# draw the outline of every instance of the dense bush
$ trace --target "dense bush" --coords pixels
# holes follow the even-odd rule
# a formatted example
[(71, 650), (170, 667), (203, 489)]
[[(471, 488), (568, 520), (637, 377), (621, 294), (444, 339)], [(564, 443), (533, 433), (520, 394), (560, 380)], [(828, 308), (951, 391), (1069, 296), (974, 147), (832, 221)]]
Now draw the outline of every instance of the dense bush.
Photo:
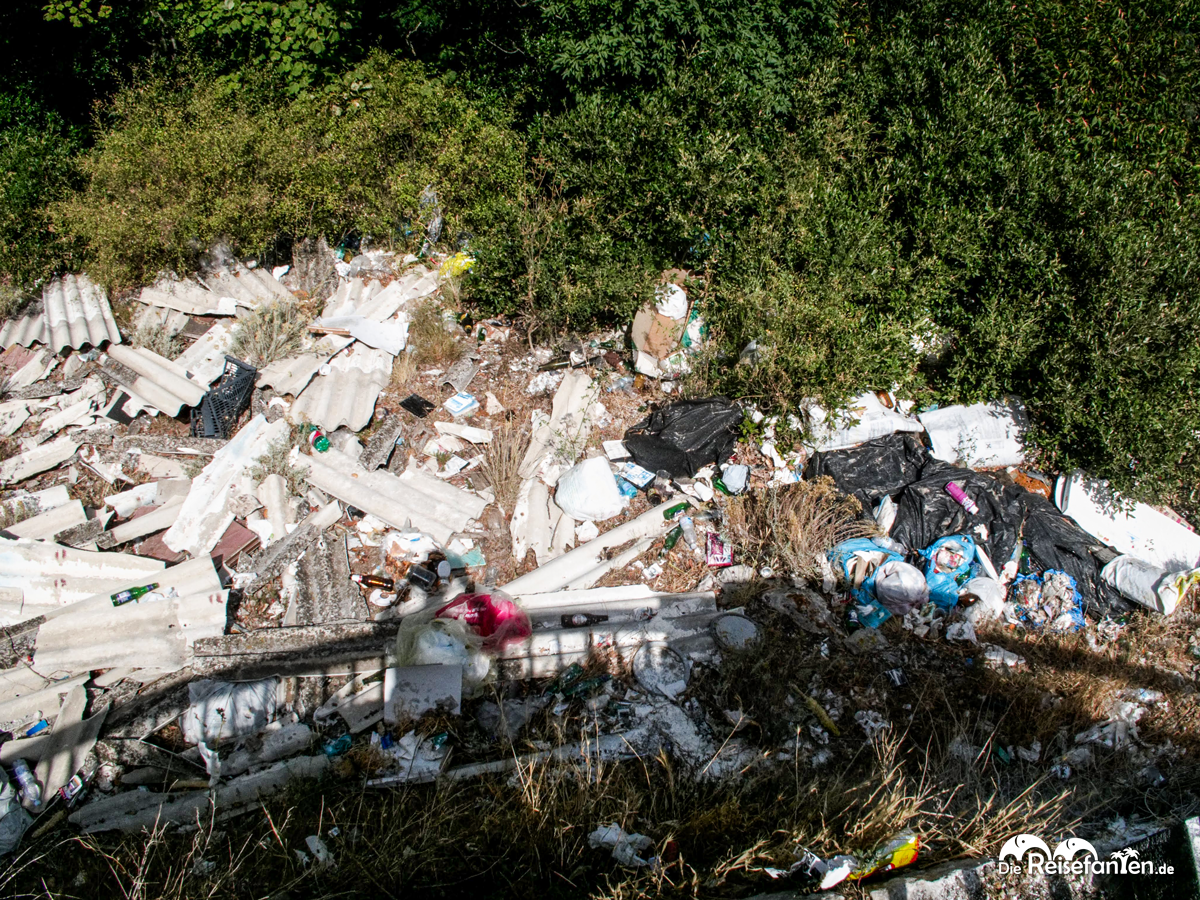
[(44, 112), (30, 98), (15, 94), (0, 94), (0, 315), (6, 314), (21, 294), (65, 264), (69, 248), (53, 230), (47, 214), (47, 203), (65, 195), (72, 187), (77, 137), (55, 114)]
[(438, 187), (450, 230), (477, 228), (493, 219), (492, 207), (521, 179), (522, 151), (518, 138), (501, 120), (493, 121), (437, 81), (425, 78), (419, 65), (389, 62), (377, 56), (348, 77), (343, 92), (314, 94), (283, 103), (263, 104), (244, 100), (221, 80), (171, 82), (156, 78), (117, 94), (109, 111), (110, 125), (80, 164), (88, 180), (86, 189), (54, 209), (59, 222), (91, 247), (91, 274), (111, 286), (128, 286), (152, 277), (160, 268), (186, 269), (214, 240), (227, 237), (240, 251), (253, 253), (280, 235), (357, 232), (386, 243), (408, 224), (421, 227), (419, 198), (427, 183)]

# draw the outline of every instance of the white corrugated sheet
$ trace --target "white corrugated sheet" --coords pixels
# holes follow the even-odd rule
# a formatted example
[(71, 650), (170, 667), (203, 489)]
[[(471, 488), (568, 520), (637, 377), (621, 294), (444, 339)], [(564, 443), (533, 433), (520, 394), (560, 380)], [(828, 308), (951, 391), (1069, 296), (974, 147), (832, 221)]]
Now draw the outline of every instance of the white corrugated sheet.
[(11, 625), (93, 596), (100, 592), (117, 590), (131, 581), (155, 575), (164, 569), (164, 562), (126, 554), (83, 551), (26, 539), (12, 540), (0, 538), (0, 588), (8, 588), (0, 602), (0, 624)]
[(331, 360), (329, 373), (315, 377), (290, 407), (287, 417), (294, 423), (312, 422), (319, 425), (329, 433), (344, 425), (354, 431), (360, 431), (370, 422), (378, 395), (391, 379), (393, 357), (385, 351), (359, 345), (348, 349)]
[(156, 306), (143, 306), (135, 316), (135, 326), (136, 330), (160, 331), (170, 336), (178, 335), (186, 326), (188, 321), (188, 315), (177, 310)]
[(32, 476), (56, 467), (74, 456), (79, 446), (68, 437), (63, 437), (36, 447), (0, 462), (0, 484), (7, 484), (24, 480)]
[(398, 528), (412, 527), (425, 532), (441, 543), (447, 542), (453, 533), (464, 530), (470, 521), (479, 518), (487, 504), (486, 500), (468, 491), (455, 487), (412, 467), (398, 477), (381, 470), (369, 473), (348, 456), (332, 449), (326, 452), (311, 455), (293, 454), (297, 467), (308, 468), (308, 480), (311, 485)]
[(186, 370), (176, 362), (167, 359), (145, 348), (111, 347), (108, 352), (112, 358), (136, 373), (137, 377), (125, 385), (160, 410), (174, 417), (184, 405), (190, 407), (199, 404), (207, 389), (207, 385), (188, 379)]
[(0, 346), (6, 347), (14, 343), (27, 346), (34, 341), (45, 343), (55, 354), (67, 347), (78, 349), (86, 345), (98, 347), (107, 342), (119, 345), (121, 338), (105, 293), (86, 276), (65, 275), (50, 282), (44, 289), (40, 307), (31, 308), (21, 319), (7, 323), (0, 333)]
[(87, 516), (81, 501), (77, 499), (65, 505), (45, 512), (8, 527), (6, 530), (19, 538), (26, 538), (34, 540), (48, 540), (60, 532), (87, 522)]
[(52, 675), (123, 666), (172, 672), (190, 663), (192, 643), (199, 638), (223, 635), (226, 623), (228, 592), (224, 590), (210, 557), (181, 563), (150, 580), (160, 583), (156, 593), (167, 594), (173, 589), (178, 596), (147, 602), (132, 602), (113, 608), (107, 592), (70, 607), (39, 627), (33, 668)]
[(179, 281), (163, 278), (150, 287), (144, 288), (138, 299), (149, 306), (170, 309), (189, 315), (235, 315), (237, 303), (231, 298), (223, 298), (192, 281)]
[(199, 384), (209, 385), (221, 375), (225, 366), (225, 355), (229, 352), (232, 342), (232, 328), (224, 322), (215, 324), (174, 360)]
[(247, 472), (259, 457), (266, 453), (273, 443), (287, 440), (290, 425), (283, 418), (269, 425), (264, 416), (258, 415), (239, 431), (232, 440), (214, 454), (213, 458), (193, 482), (176, 521), (162, 537), (166, 546), (175, 552), (186, 552), (196, 557), (209, 554), (235, 517), (229, 506), (237, 496), (251, 494), (254, 486)]
[(216, 297), (232, 297), (238, 305), (254, 307), (276, 300), (290, 301), (294, 299), (293, 295), (267, 271), (257, 268), (251, 269), (236, 260), (231, 267), (225, 267), (202, 278), (202, 282)]
[[(383, 322), (414, 301), (432, 294), (438, 287), (436, 276), (421, 268), (408, 274), (382, 289), (376, 280), (366, 284), (359, 278), (346, 282), (326, 303), (323, 316), (359, 316), (372, 321)], [(353, 343), (353, 338), (333, 335), (327, 335), (315, 343), (311, 350), (297, 357), (276, 361), (260, 371), (257, 381), (258, 387), (271, 387), (281, 394), (298, 396), (319, 370), (330, 358)]]

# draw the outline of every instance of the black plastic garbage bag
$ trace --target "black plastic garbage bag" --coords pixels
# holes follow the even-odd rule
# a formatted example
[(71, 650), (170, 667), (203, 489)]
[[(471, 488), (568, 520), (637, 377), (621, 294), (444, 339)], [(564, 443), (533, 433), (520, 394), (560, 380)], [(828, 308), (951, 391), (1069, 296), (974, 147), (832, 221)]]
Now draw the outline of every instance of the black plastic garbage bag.
[[(986, 475), (936, 460), (931, 459), (922, 469), (920, 479), (901, 489), (896, 501), (897, 515), (890, 536), (912, 549), (924, 549), (942, 537), (955, 534), (971, 534), (983, 547), (998, 570), (1010, 558), (1019, 538), (1024, 514), (1023, 497), (1029, 493), (1014, 484), (1006, 486)], [(946, 492), (945, 485), (955, 481), (978, 506), (980, 512), (972, 514), (962, 507)], [(988, 537), (983, 541), (974, 529), (979, 525), (986, 526)]]
[(919, 479), (922, 468), (931, 458), (928, 451), (912, 433), (897, 433), (844, 450), (814, 453), (806, 465), (803, 478), (810, 481), (830, 475), (841, 492), (855, 496), (868, 514), (884, 496), (897, 493), (904, 487)]
[(1116, 615), (1134, 607), (1100, 577), (1102, 565), (1113, 555), (1098, 540), (1062, 514), (1049, 500), (1037, 494), (1027, 493), (1025, 497), (1026, 515), (1024, 525), (1023, 541), (1036, 571), (1055, 569), (1066, 572), (1074, 578), (1086, 613), (1097, 618), (1110, 614)]
[(700, 400), (679, 401), (653, 411), (649, 417), (628, 429), (624, 438), (625, 447), (638, 465), (652, 472), (666, 470), (674, 477), (690, 477), (707, 464), (720, 464), (728, 460), (735, 448), (743, 416), (742, 409), (725, 397)]

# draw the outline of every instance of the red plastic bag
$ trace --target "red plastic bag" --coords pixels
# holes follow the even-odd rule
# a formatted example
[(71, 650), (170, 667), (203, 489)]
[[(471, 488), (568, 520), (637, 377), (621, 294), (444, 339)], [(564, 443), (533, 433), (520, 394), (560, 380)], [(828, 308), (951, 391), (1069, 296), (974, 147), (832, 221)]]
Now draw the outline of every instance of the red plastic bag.
[(476, 634), (484, 639), (483, 646), (484, 651), (494, 651), (529, 637), (532, 632), (528, 615), (510, 598), (498, 590), (489, 594), (462, 594), (435, 612), (435, 617), (460, 620)]

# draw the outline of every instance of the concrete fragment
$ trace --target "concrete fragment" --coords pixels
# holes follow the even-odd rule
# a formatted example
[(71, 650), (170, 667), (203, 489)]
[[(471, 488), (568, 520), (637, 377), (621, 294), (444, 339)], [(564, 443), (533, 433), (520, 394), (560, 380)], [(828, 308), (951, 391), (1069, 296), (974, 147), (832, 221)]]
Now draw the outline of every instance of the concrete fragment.
[(345, 535), (335, 538), (319, 537), (301, 559), (299, 565), (299, 591), (296, 602), (296, 623), (300, 625), (315, 625), (368, 620), (370, 612), (360, 589), (351, 579)]
[(389, 416), (370, 438), (364, 451), (358, 460), (360, 465), (369, 472), (387, 465), (403, 432), (404, 424), (403, 417), (397, 414)]

